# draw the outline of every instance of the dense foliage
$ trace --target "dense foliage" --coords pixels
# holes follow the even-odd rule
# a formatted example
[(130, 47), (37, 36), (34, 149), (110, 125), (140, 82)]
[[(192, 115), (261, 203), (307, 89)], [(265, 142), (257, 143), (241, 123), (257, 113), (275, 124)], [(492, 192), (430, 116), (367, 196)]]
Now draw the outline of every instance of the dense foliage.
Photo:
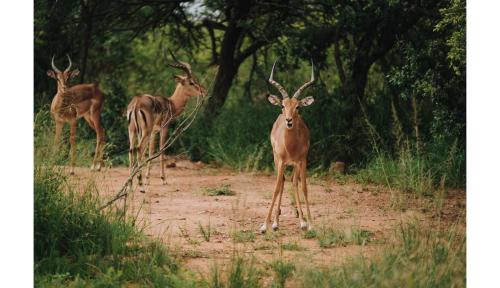
[[(312, 131), (309, 166), (326, 170), (332, 161), (346, 161), (351, 170), (374, 168), (362, 175), (370, 181), (386, 182), (389, 175), (377, 175), (377, 171), (386, 171), (401, 164), (415, 163), (418, 174), (428, 176), (431, 186), (439, 184), (460, 185), (465, 184), (465, 0), (417, 1), (340, 1), (322, 0), (300, 1), (158, 1), (36, 0), (35, 5), (35, 113), (46, 113), (57, 84), (46, 75), (52, 55), (56, 55), (56, 64), (64, 66), (65, 53), (71, 55), (82, 74), (75, 82), (98, 82), (106, 97), (102, 118), (108, 143), (106, 155), (113, 164), (125, 163), (128, 141), (124, 111), (130, 98), (140, 93), (157, 93), (168, 97), (173, 90), (172, 70), (167, 65), (166, 48), (171, 48), (179, 58), (191, 62), (198, 77), (211, 90), (208, 104), (199, 120), (174, 147), (171, 153), (187, 152), (192, 159), (217, 162), (240, 169), (262, 169), (272, 167), (272, 157), (268, 134), (279, 111), (267, 102), (265, 95), (268, 91), (275, 92), (266, 82), (272, 63), (279, 58), (275, 76), (290, 92), (308, 79), (310, 58), (315, 61), (319, 84), (305, 92), (315, 97), (316, 103), (301, 112)], [(77, 137), (94, 142), (94, 133), (81, 121)]]

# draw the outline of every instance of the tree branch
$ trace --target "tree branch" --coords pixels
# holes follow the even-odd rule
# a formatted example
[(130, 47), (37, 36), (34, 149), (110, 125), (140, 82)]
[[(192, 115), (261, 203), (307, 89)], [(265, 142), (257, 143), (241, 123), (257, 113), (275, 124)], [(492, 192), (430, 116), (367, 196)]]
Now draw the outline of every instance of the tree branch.
[(267, 42), (266, 40), (260, 39), (254, 42), (244, 50), (238, 54), (235, 60), (235, 62), (240, 63), (242, 63), (245, 59), (253, 54), (259, 49), (264, 46)]

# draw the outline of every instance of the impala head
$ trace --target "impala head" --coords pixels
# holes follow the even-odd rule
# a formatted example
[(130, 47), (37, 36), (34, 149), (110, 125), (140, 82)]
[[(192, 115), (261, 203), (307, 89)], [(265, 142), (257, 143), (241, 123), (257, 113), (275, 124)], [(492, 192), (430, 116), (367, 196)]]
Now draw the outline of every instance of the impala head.
[(71, 71), (72, 62), (68, 54), (67, 56), (69, 63), (68, 67), (63, 71), (62, 72), (58, 69), (54, 63), (54, 57), (53, 55), (51, 63), (52, 67), (52, 70), (49, 69), (47, 72), (47, 75), (52, 78), (56, 79), (58, 86), (64, 89), (67, 88), (67, 84), (70, 78), (76, 77), (80, 73), (78, 69)]
[(273, 76), (276, 61), (273, 66), (269, 80), (269, 83), (276, 87), (282, 95), (283, 99), (281, 99), (277, 96), (273, 95), (269, 95), (268, 99), (271, 104), (281, 106), (285, 121), (286, 127), (292, 130), (294, 121), (299, 117), (299, 111), (301, 107), (305, 107), (310, 105), (314, 102), (314, 98), (312, 96), (308, 96), (300, 100), (298, 98), (304, 89), (314, 84), (315, 80), (314, 73), (314, 66), (312, 62), (312, 69), (311, 80), (302, 85), (294, 94), (291, 99), (286, 91), (278, 82), (274, 81)]
[(198, 80), (194, 77), (192, 72), (191, 65), (188, 63), (177, 60), (173, 53), (169, 50), (170, 53), (175, 63), (171, 64), (168, 64), (169, 66), (180, 69), (186, 73), (186, 75), (175, 75), (174, 77), (176, 82), (183, 87), (185, 94), (190, 97), (195, 96), (206, 96), (207, 92), (204, 86), (198, 82)]

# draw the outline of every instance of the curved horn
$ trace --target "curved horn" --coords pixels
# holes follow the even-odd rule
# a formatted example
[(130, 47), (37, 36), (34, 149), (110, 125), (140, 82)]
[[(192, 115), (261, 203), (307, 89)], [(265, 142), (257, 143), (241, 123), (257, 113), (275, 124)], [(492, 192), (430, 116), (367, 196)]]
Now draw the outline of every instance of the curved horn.
[(270, 84), (271, 84), (277, 88), (281, 94), (282, 94), (283, 98), (289, 98), (289, 96), (285, 89), (277, 82), (273, 80), (273, 77), (275, 65), (277, 61), (278, 60), (276, 60), (273, 65), (269, 80), (268, 80)]
[(168, 65), (172, 67), (181, 69), (181, 70), (185, 71), (189, 78), (193, 78), (192, 75), (191, 65), (188, 63), (179, 61), (170, 49), (168, 49), (168, 50), (171, 55), (173, 59), (176, 63), (172, 64), (168, 63)]
[(303, 91), (303, 90), (312, 85), (313, 85), (316, 80), (314, 76), (314, 64), (311, 58), (312, 69), (311, 76), (311, 80), (308, 82), (307, 82), (304, 84), (294, 93), (293, 98), (297, 98)]
[(61, 71), (56, 67), (54, 63), (54, 59), (55, 55), (53, 55), (51, 63), (52, 67), (53, 70), (58, 73), (61, 73)]
[(67, 72), (71, 69), (72, 63), (70, 56), (67, 54), (68, 62), (69, 60), (69, 65), (65, 70), (65, 72)]

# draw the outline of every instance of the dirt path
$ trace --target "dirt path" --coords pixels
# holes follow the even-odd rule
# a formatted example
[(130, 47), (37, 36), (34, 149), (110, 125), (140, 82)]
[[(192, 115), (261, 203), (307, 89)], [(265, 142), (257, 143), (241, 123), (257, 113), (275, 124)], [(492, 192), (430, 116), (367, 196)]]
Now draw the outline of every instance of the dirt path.
[[(341, 263), (347, 259), (359, 255), (370, 256), (382, 248), (392, 237), (394, 229), (402, 220), (414, 218), (424, 221), (433, 217), (427, 208), (407, 202), (404, 209), (391, 209), (391, 194), (379, 187), (354, 184), (339, 184), (334, 181), (311, 179), (309, 183), (311, 210), (314, 220), (314, 225), (317, 231), (331, 228), (344, 231), (359, 230), (369, 231), (369, 241), (363, 245), (349, 244), (345, 246), (326, 248), (321, 248), (318, 239), (305, 239), (304, 232), (299, 229), (299, 224), (290, 201), (288, 192), (290, 184), (287, 178), (282, 204), (282, 212), (279, 231), (260, 235), (258, 229), (266, 215), (274, 185), (275, 177), (271, 175), (259, 175), (248, 173), (237, 173), (231, 170), (207, 168), (187, 161), (178, 161), (175, 168), (167, 169), (167, 185), (161, 185), (158, 166), (153, 164), (151, 182), (145, 194), (134, 192), (133, 199), (135, 212), (141, 207), (139, 217), (146, 225), (148, 234), (158, 237), (168, 244), (183, 260), (184, 266), (193, 271), (207, 275), (215, 262), (222, 267), (235, 253), (241, 255), (253, 255), (257, 264), (269, 267), (265, 264), (280, 257), (307, 265), (328, 266)], [(84, 182), (91, 178), (95, 179), (104, 200), (115, 194), (129, 175), (126, 167), (115, 167), (100, 173), (92, 173), (86, 168), (78, 168), (76, 178)], [(236, 195), (230, 196), (208, 196), (205, 188), (220, 187), (227, 184)], [(456, 216), (455, 206), (465, 205), (464, 195), (447, 201), (449, 217), (452, 221)], [(206, 230), (211, 227), (212, 232), (208, 243), (203, 235), (200, 225)]]

